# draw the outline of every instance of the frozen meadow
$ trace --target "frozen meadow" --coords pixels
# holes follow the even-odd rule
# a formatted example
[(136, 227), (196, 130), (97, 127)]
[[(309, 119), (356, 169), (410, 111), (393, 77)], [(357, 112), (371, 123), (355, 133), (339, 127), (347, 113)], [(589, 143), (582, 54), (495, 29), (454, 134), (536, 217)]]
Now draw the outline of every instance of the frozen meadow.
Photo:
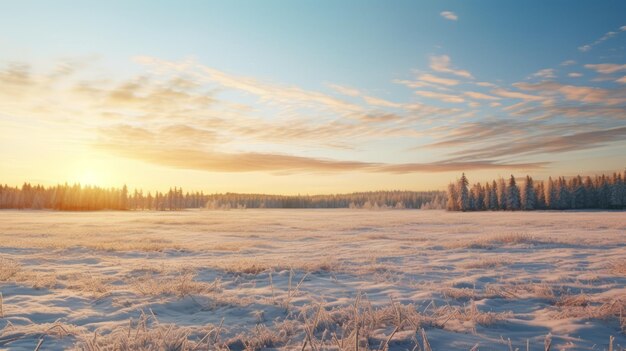
[(84, 350), (514, 350), (623, 350), (626, 346), (626, 212), (491, 212), (471, 213), (407, 210), (246, 210), (223, 211), (193, 210), (170, 212), (115, 211), (111, 212), (0, 211), (0, 349), (35, 350), (79, 349)]

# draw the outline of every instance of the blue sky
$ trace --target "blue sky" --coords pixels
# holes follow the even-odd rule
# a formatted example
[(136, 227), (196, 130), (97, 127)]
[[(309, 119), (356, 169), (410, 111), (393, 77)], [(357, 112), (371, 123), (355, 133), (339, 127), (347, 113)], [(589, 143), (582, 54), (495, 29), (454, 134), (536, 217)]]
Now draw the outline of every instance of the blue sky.
[[(207, 190), (207, 182), (216, 190), (288, 192), (317, 192), (387, 188), (442, 188), (464, 169), (478, 180), (511, 173), (552, 174), (618, 170), (626, 164), (623, 152), (626, 133), (626, 4), (622, 1), (388, 1), (106, 1), (1, 1), (0, 26), (0, 98), (7, 102), (0, 110), (1, 161), (19, 163), (6, 172), (9, 182), (28, 180), (52, 183), (70, 180), (116, 184), (122, 181), (142, 185), (137, 172), (157, 172), (164, 176), (148, 181), (148, 186), (159, 187), (194, 179), (190, 186)], [(45, 143), (51, 165), (38, 166), (35, 139)], [(110, 171), (121, 164), (134, 172)], [(21, 145), (18, 157), (12, 146)]]

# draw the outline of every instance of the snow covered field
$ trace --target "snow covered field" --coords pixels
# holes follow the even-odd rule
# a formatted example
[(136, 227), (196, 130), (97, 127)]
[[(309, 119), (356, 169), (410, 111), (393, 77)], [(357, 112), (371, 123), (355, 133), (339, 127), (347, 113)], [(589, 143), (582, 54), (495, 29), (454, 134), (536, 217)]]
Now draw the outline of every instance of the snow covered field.
[(392, 210), (233, 210), (227, 211), (135, 212), (104, 212), (82, 213), (35, 211), (0, 211), (0, 349), (33, 350), (42, 342), (40, 350), (75, 348), (89, 350), (118, 349), (195, 350), (245, 349), (310, 350), (367, 349), (420, 350), (472, 350), (527, 350), (543, 350), (547, 335), (551, 333), (552, 350), (607, 350), (613, 336), (613, 351), (626, 348), (626, 212), (449, 213), (441, 211)]

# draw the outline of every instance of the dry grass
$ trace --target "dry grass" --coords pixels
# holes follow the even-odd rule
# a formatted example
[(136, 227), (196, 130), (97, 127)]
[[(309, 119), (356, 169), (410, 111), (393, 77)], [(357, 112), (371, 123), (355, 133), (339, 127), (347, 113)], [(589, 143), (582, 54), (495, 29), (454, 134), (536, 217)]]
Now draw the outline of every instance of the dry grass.
[(59, 279), (65, 282), (65, 288), (68, 289), (80, 292), (85, 293), (95, 299), (99, 299), (108, 296), (110, 293), (109, 279), (98, 275), (86, 273), (73, 273), (71, 274), (59, 276)]
[(578, 297), (568, 296), (564, 303), (557, 304), (558, 309), (554, 315), (556, 319), (573, 318), (596, 319), (604, 320), (616, 319), (623, 332), (626, 332), (626, 301), (623, 297), (596, 302), (590, 301), (589, 298), (582, 295)]
[[(170, 240), (152, 237), (145, 237), (140, 239), (126, 236), (119, 238), (112, 236), (95, 237), (91, 235), (77, 234), (58, 234), (58, 235), (47, 237), (33, 237), (25, 236), (22, 238), (13, 238), (5, 241), (11, 243), (10, 248), (35, 248), (55, 250), (61, 250), (75, 248), (83, 248), (93, 250), (111, 252), (124, 252), (129, 251), (152, 252), (162, 252), (168, 250), (190, 250), (194, 247), (188, 247)], [(7, 246), (1, 244), (0, 240), (0, 246)], [(0, 233), (1, 240), (2, 233)]]
[(539, 238), (527, 233), (504, 233), (500, 234), (492, 234), (480, 236), (475, 238), (446, 243), (444, 246), (450, 249), (466, 248), (475, 249), (492, 249), (498, 247), (510, 245), (534, 245), (557, 244), (568, 244), (567, 242), (551, 238), (543, 237)]
[(544, 299), (550, 301), (556, 301), (556, 295), (553, 289), (550, 285), (543, 283), (523, 283), (519, 284), (486, 284), (484, 296), (487, 297), (498, 297), (510, 299), (535, 298)]
[(446, 298), (450, 298), (460, 300), (472, 300), (477, 298), (477, 294), (475, 289), (465, 288), (446, 288), (441, 291), (442, 295)]
[(160, 252), (167, 250), (186, 250), (185, 246), (175, 243), (171, 240), (151, 238), (146, 238), (141, 240), (127, 239), (111, 240), (101, 241), (83, 242), (81, 241), (80, 246), (90, 249), (113, 252), (124, 251)]
[(626, 277), (626, 260), (622, 259), (623, 260), (616, 260), (612, 262), (610, 262), (607, 266), (608, 271), (612, 274), (619, 276)]
[(227, 272), (234, 274), (251, 274), (256, 275), (269, 270), (273, 268), (271, 264), (257, 260), (253, 259), (241, 259), (222, 264), (221, 267), (223, 269)]
[[(9, 344), (14, 341), (22, 339), (42, 340), (46, 336), (60, 339), (67, 338), (73, 338), (85, 332), (85, 329), (74, 325), (58, 321), (53, 323), (42, 323), (38, 324), (32, 323), (24, 325), (15, 325), (10, 322), (6, 324), (4, 328), (0, 330), (0, 347)], [(45, 345), (43, 349), (46, 349)]]
[(16, 281), (24, 285), (29, 286), (35, 289), (52, 289), (58, 287), (58, 278), (55, 272), (40, 272), (25, 270), (21, 270), (16, 276)]
[(0, 257), (0, 282), (7, 282), (11, 281), (17, 283), (37, 289), (52, 288), (56, 287), (57, 283), (57, 278), (54, 273), (46, 272), (40, 272), (24, 269), (20, 263), (15, 260), (6, 258)]
[(325, 257), (315, 260), (292, 260), (288, 261), (284, 260), (268, 260), (241, 258), (224, 262), (220, 262), (217, 266), (227, 272), (233, 274), (249, 274), (256, 275), (267, 272), (274, 271), (285, 271), (296, 270), (309, 273), (322, 272), (336, 272), (341, 268), (341, 264), (338, 260), (331, 257)]
[[(471, 348), (470, 340), (480, 341), (480, 349), (507, 347), (507, 342), (498, 343), (498, 333), (511, 333), (515, 349), (524, 350), (521, 339), (532, 336), (532, 331), (558, 326), (552, 349), (584, 347), (604, 337), (588, 333), (626, 330), (624, 303), (618, 299), (600, 300), (609, 296), (617, 297), (624, 288), (625, 263), (604, 259), (621, 257), (623, 237), (621, 222), (600, 230), (601, 219), (594, 219), (592, 247), (558, 245), (569, 237), (583, 240), (587, 234), (585, 230), (568, 235), (579, 223), (542, 214), (535, 220), (504, 217), (475, 221), (479, 214), (448, 220), (448, 213), (433, 215), (446, 217), (431, 219), (412, 212), (407, 218), (386, 218), (380, 230), (371, 231), (382, 219), (354, 216), (328, 221), (333, 214), (315, 210), (310, 221), (278, 211), (256, 216), (255, 211), (246, 211), (251, 220), (242, 221), (240, 216), (224, 219), (224, 212), (210, 219), (207, 212), (164, 228), (154, 217), (135, 227), (136, 217), (124, 213), (112, 229), (110, 219), (118, 214), (106, 214), (106, 223), (92, 224), (89, 217), (68, 220), (51, 229), (33, 221), (20, 225), (24, 234), (39, 229), (40, 235), (28, 237), (30, 248), (51, 244), (63, 250), (8, 250), (0, 260), (0, 283), (0, 289), (5, 295), (5, 315), (0, 322), (0, 348), (25, 346), (32, 351), (39, 336), (47, 335), (41, 350), (66, 347), (77, 340), (76, 349), (85, 350), (307, 350), (431, 350), (429, 337), (438, 350)], [(18, 326), (27, 318), (37, 322), (57, 314), (79, 326)], [(561, 331), (584, 325), (585, 331), (578, 340), (564, 338)], [(138, 309), (151, 309), (169, 324), (160, 323), (150, 312), (137, 320)], [(109, 298), (96, 301), (85, 300), (86, 295)], [(52, 336), (70, 338), (55, 345)], [(48, 288), (52, 291), (33, 291), (23, 287)], [(539, 334), (530, 349), (539, 349)], [(365, 292), (353, 300), (345, 298), (361, 291)], [(618, 349), (623, 335), (615, 339)], [(464, 250), (468, 248), (481, 248), (493, 250)], [(280, 217), (265, 219), (276, 212)], [(174, 217), (162, 219), (168, 224)], [(397, 300), (385, 301), (385, 295)]]
[(183, 297), (191, 295), (196, 295), (217, 292), (221, 292), (221, 280), (216, 280), (211, 283), (201, 282), (194, 280), (195, 276), (194, 272), (182, 272), (174, 276), (158, 277), (148, 274), (132, 279), (130, 283), (134, 290), (143, 295), (148, 296), (172, 296)]
[(253, 243), (239, 242), (224, 242), (222, 243), (217, 243), (210, 247), (208, 250), (216, 251), (237, 252), (242, 250), (243, 249), (253, 247)]
[(555, 305), (561, 307), (583, 307), (588, 306), (591, 302), (590, 296), (583, 294), (576, 295), (562, 295), (557, 301)]
[(14, 278), (22, 269), (21, 265), (15, 260), (2, 257), (0, 257), (0, 282), (8, 281)]
[(272, 329), (264, 325), (257, 325), (256, 327), (231, 339), (226, 342), (227, 349), (243, 349), (247, 351), (256, 351), (283, 346), (288, 342), (291, 335), (288, 329), (282, 328), (279, 326)]
[(504, 266), (512, 264), (512, 259), (501, 256), (492, 256), (490, 257), (482, 257), (476, 260), (468, 262), (461, 265), (461, 267), (469, 269), (480, 269), (495, 268)]
[(103, 335), (96, 331), (92, 334), (81, 334), (74, 348), (75, 350), (88, 351), (129, 351), (133, 350), (176, 351), (209, 350), (208, 346), (201, 349), (202, 343), (206, 341), (206, 338), (195, 342), (190, 340), (189, 337), (193, 330), (187, 327), (180, 327), (169, 324), (160, 324), (153, 314), (146, 314), (142, 313), (140, 319), (134, 323), (131, 318), (127, 327), (118, 327), (111, 332)]

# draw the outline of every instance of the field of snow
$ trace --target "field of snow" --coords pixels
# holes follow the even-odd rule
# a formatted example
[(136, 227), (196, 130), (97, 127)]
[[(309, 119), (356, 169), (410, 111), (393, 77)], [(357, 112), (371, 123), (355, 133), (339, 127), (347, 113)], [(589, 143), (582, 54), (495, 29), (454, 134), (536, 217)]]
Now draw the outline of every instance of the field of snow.
[(610, 350), (623, 350), (626, 344), (626, 212), (581, 212), (469, 213), (405, 210), (345, 210), (261, 210), (79, 213), (38, 211), (0, 211), (0, 349), (39, 350), (75, 349), (92, 350), (424, 350), (543, 350), (550, 341), (552, 350)]

